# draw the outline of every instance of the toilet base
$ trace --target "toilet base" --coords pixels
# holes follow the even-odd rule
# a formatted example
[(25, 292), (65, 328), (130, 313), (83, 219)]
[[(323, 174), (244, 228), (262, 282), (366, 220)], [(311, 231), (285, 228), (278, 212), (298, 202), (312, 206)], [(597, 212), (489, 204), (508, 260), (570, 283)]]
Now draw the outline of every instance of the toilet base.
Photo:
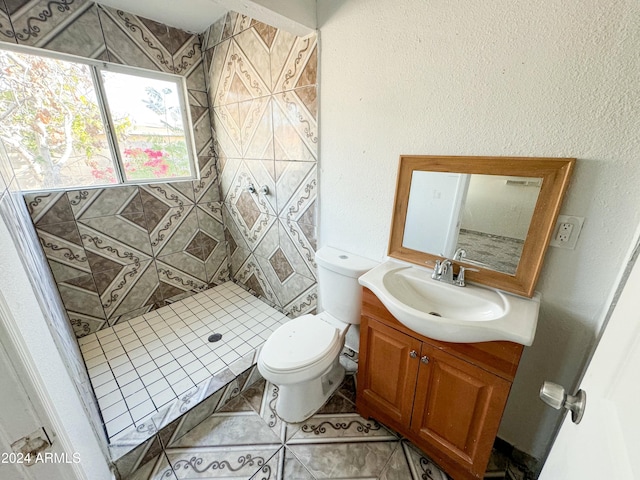
[(309, 381), (296, 384), (286, 385), (278, 385), (279, 391), (275, 408), (278, 415), (281, 419), (289, 423), (296, 423), (304, 421), (320, 409), (329, 398), (341, 384), (345, 376), (345, 368), (339, 363), (339, 354), (330, 367), (320, 376)]

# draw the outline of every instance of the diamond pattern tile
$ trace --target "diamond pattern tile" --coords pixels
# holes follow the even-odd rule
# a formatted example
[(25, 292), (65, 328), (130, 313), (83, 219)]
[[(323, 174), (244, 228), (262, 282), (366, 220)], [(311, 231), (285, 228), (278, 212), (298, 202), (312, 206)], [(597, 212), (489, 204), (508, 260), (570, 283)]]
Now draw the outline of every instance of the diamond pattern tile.
[(293, 268), (282, 250), (279, 247), (269, 259), (269, 263), (270, 262), (280, 281), (283, 282), (287, 280), (294, 272)]
[[(214, 107), (215, 134), (221, 160), (219, 167), (221, 195), (225, 206), (225, 225), (233, 278), (242, 283), (268, 302), (294, 315), (315, 310), (315, 274), (317, 173), (317, 43), (315, 35), (302, 38), (235, 14), (230, 15), (213, 25), (203, 36), (209, 83), (210, 102)], [(246, 193), (246, 186), (251, 183), (257, 188), (265, 186), (270, 190), (267, 195)], [(239, 71), (247, 72), (243, 77), (238, 75)]]
[[(19, 42), (139, 67), (182, 75), (186, 78), (200, 170), (199, 180), (191, 182), (117, 187), (30, 194), (25, 200), (76, 332), (81, 335), (124, 322), (164, 305), (165, 301), (227, 280), (232, 275), (269, 302), (294, 314), (315, 309), (315, 228), (317, 132), (316, 63), (316, 36), (300, 38), (231, 11), (200, 38), (130, 13), (81, 0), (62, 2), (59, 10), (44, 0), (14, 0), (0, 15), (0, 21), (17, 29), (1, 32)], [(249, 194), (247, 184), (268, 188), (269, 194)], [(35, 19), (49, 8), (51, 13)]]

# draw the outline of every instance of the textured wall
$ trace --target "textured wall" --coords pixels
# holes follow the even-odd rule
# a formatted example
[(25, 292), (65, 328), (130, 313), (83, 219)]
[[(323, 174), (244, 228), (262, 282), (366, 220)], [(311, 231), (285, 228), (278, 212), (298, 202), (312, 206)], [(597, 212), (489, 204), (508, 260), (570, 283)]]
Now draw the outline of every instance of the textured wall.
[[(203, 40), (216, 141), (224, 219), (230, 253), (232, 277), (272, 304), (293, 316), (312, 311), (316, 305), (316, 268), (314, 257), (316, 246), (316, 218), (318, 138), (317, 121), (317, 50), (316, 35), (299, 37), (235, 13), (231, 13), (206, 31)], [(246, 186), (268, 187), (268, 194), (247, 192)]]
[(542, 292), (542, 304), (535, 344), (526, 348), (499, 433), (505, 440), (538, 457), (544, 457), (559, 419), (558, 411), (545, 407), (538, 399), (538, 389), (545, 378), (573, 388), (598, 331), (640, 220), (640, 165), (640, 102), (637, 73), (640, 69), (640, 7), (637, 2), (589, 0), (574, 2), (479, 1), (475, 0), (441, 2), (376, 0), (318, 1), (321, 54), (320, 148), (322, 157), (320, 242), (380, 260), (386, 252), (399, 154), (500, 155), (578, 157), (577, 166), (562, 213), (587, 217), (575, 251), (550, 248), (537, 288)]
[(84, 0), (67, 0), (56, 2), (41, 0), (0, 2), (0, 40), (179, 75), (186, 78), (201, 180), (178, 183), (111, 187), (63, 192), (26, 193), (25, 200), (76, 335), (81, 336), (161, 306), (166, 299), (228, 280), (227, 257), (203, 64), (199, 36)]

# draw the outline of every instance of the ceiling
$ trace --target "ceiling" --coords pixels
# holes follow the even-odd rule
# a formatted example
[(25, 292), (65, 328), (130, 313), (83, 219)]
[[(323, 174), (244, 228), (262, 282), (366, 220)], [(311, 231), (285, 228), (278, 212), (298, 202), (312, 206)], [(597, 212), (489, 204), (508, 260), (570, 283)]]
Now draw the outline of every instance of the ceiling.
[(217, 0), (137, 0), (133, 2), (129, 0), (97, 0), (100, 4), (119, 9), (174, 27), (194, 33), (199, 33), (203, 31), (226, 13), (228, 9)]

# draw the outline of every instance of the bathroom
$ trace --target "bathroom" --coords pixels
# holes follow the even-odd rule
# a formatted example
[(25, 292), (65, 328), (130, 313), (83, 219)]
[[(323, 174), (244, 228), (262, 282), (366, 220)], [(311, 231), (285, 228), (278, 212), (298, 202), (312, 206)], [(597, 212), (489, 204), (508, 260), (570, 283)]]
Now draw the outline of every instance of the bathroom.
[[(322, 0), (317, 3), (318, 50), (318, 91), (317, 164), (306, 159), (307, 170), (291, 172), (302, 191), (307, 183), (319, 209), (316, 219), (295, 220), (318, 245), (331, 245), (379, 261), (386, 255), (398, 157), (402, 154), (501, 155), (578, 157), (573, 180), (561, 212), (587, 218), (575, 251), (549, 248), (538, 287), (543, 297), (536, 341), (524, 354), (498, 436), (535, 458), (545, 458), (560, 420), (559, 414), (540, 403), (536, 393), (543, 380), (552, 380), (571, 389), (576, 387), (634, 244), (638, 218), (635, 211), (637, 168), (634, 163), (638, 140), (629, 136), (639, 115), (633, 94), (633, 67), (638, 63), (637, 7), (622, 3), (614, 5), (593, 2), (560, 6), (550, 0), (534, 5), (504, 2), (489, 8), (480, 3), (433, 5), (414, 1), (337, 2)], [(315, 297), (308, 264), (301, 263), (293, 275), (300, 275), (300, 288), (278, 306), (296, 308), (302, 313), (312, 311)], [(24, 217), (4, 217), (9, 229), (31, 228)], [(255, 271), (247, 270), (238, 281), (256, 290)], [(3, 279), (2, 292), (13, 292), (14, 275), (10, 273)], [(34, 249), (34, 270), (38, 273), (42, 254)], [(288, 13), (301, 23), (308, 21), (296, 11)], [(260, 8), (246, 14), (260, 19)], [(20, 298), (4, 293), (8, 303)], [(278, 14), (269, 23), (277, 25)], [(63, 401), (74, 402), (68, 394)]]

